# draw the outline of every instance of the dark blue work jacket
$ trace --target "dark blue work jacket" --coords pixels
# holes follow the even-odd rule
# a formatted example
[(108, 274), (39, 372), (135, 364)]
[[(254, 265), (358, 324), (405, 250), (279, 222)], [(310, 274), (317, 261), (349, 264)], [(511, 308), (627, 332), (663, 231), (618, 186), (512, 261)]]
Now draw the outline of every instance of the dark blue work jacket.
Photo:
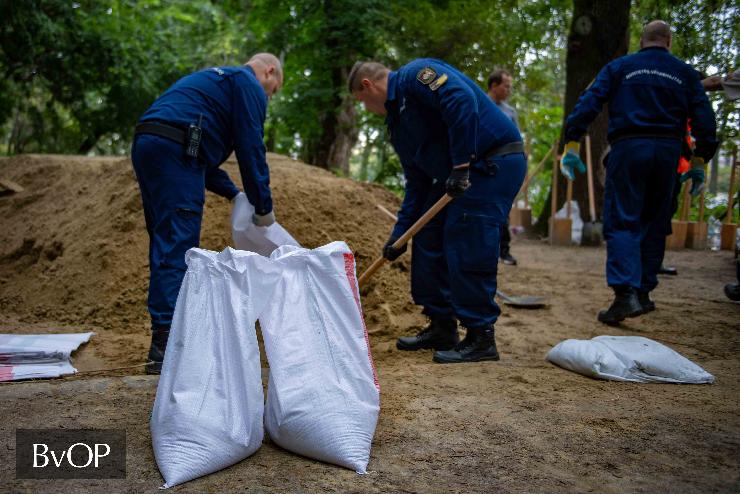
[(601, 70), (593, 83), (581, 96), (566, 122), (565, 141), (578, 141), (585, 133), (588, 126), (601, 111), (603, 104), (608, 103), (609, 114), (608, 137), (611, 143), (624, 136), (647, 135), (657, 135), (684, 138), (687, 126), (687, 119), (691, 119), (692, 134), (696, 140), (695, 154), (707, 161), (713, 156), (718, 144), (714, 112), (702, 86), (698, 74), (692, 67), (673, 56), (665, 48), (650, 47), (612, 61)]
[(389, 129), (393, 146), (400, 158), (406, 181), (405, 195), (393, 234), (398, 236), (407, 230), (423, 213), (422, 209), (433, 186), (440, 187), (448, 177), (453, 166), (479, 162), (490, 151), (502, 145), (521, 140), (521, 135), (512, 122), (475, 83), (451, 65), (436, 59), (417, 59), (389, 74), (386, 106), (387, 112), (386, 123)]
[(233, 197), (238, 191), (225, 172), (215, 169), (225, 161), (232, 152), (236, 154), (246, 195), (255, 208), (257, 214), (266, 214), (272, 211), (272, 200), (269, 185), (269, 171), (266, 161), (266, 152), (263, 139), (267, 105), (267, 97), (250, 66), (235, 67), (216, 67), (203, 70), (183, 77), (161, 95), (143, 115), (139, 121), (160, 121), (185, 129), (191, 124), (197, 124), (202, 114), (202, 137), (199, 160), (208, 170), (206, 174), (206, 185), (208, 189), (226, 197)]

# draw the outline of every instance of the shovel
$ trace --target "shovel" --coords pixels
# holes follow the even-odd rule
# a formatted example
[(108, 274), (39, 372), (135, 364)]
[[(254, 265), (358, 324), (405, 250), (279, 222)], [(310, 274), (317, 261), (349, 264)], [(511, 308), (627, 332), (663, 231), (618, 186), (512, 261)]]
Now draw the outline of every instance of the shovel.
[(544, 297), (532, 296), (510, 296), (505, 294), (499, 290), (497, 290), (496, 295), (503, 300), (506, 305), (519, 308), (528, 308), (533, 309), (540, 308), (546, 305), (546, 300)]
[[(443, 208), (446, 204), (452, 200), (451, 196), (445, 195), (406, 232), (393, 245), (394, 248), (398, 248), (404, 245), (417, 232)], [(547, 304), (543, 297), (528, 296), (514, 297), (508, 296), (497, 290), (496, 294), (508, 305), (515, 307), (528, 308), (538, 308)], [(359, 286), (362, 287), (367, 281), (387, 260), (383, 256), (374, 262), (358, 279)], [(397, 217), (391, 212), (379, 204), (376, 206), (393, 221), (397, 221)]]
[[(402, 247), (438, 213), (442, 209), (454, 198), (449, 195), (445, 194), (397, 240), (392, 246), (395, 250)], [(381, 256), (372, 263), (370, 267), (366, 269), (358, 279), (359, 288), (363, 286), (388, 260)]]
[(590, 137), (587, 133), (585, 137), (588, 190), (590, 222), (584, 222), (582, 233), (581, 245), (588, 246), (600, 246), (603, 239), (603, 223), (597, 222), (595, 208), (593, 173), (593, 169)]

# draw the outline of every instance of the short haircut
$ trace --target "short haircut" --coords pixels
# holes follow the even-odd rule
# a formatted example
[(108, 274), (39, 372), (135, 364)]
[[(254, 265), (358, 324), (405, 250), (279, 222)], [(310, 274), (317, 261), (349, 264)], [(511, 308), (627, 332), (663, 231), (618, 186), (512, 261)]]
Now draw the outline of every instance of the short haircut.
[(265, 66), (274, 66), (276, 70), (277, 74), (282, 81), (283, 75), (282, 64), (278, 58), (274, 55), (270, 53), (264, 52), (262, 53), (258, 53), (253, 55), (247, 63), (253, 62), (257, 62)]
[(363, 79), (368, 79), (374, 81), (381, 80), (390, 70), (384, 65), (378, 62), (370, 61), (357, 61), (350, 71), (348, 78), (348, 89), (350, 93), (362, 90), (362, 86), (361, 83)]
[(511, 77), (511, 74), (507, 70), (503, 69), (496, 69), (489, 75), (487, 83), (487, 88), (490, 89), (493, 84), (497, 85), (501, 84), (503, 80), (503, 76), (507, 76)]
[(671, 33), (670, 26), (665, 22), (661, 20), (656, 20), (650, 22), (644, 26), (641, 37), (642, 40), (648, 42), (663, 42), (667, 44), (671, 39)]

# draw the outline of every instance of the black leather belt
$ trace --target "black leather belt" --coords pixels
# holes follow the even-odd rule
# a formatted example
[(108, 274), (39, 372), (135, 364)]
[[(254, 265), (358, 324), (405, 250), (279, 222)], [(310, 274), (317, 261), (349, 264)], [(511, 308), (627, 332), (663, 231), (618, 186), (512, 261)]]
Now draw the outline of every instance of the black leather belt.
[(639, 132), (633, 131), (631, 132), (626, 132), (618, 133), (609, 139), (608, 140), (611, 145), (622, 140), (635, 138), (652, 139), (658, 138), (659, 139), (666, 139), (666, 138), (682, 140), (686, 135), (678, 135), (672, 131), (651, 131)]
[(151, 121), (149, 122), (144, 122), (140, 123), (135, 126), (135, 135), (142, 134), (151, 134), (163, 137), (184, 145), (186, 142), (187, 135), (185, 130), (161, 122)]
[(503, 145), (493, 149), (485, 154), (484, 159), (515, 153), (524, 153), (524, 145), (522, 141), (515, 141)]

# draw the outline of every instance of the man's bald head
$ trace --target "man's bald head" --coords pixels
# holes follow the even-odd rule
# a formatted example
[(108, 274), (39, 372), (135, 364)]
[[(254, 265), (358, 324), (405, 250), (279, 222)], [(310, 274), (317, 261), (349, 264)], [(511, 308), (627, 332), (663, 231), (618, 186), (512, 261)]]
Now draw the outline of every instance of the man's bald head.
[(282, 86), (283, 82), (283, 74), (282, 65), (280, 61), (274, 54), (266, 53), (258, 53), (252, 56), (246, 64), (254, 70), (256, 77), (262, 86), (268, 98), (273, 96)]
[(670, 49), (672, 37), (670, 27), (667, 23), (661, 20), (656, 20), (650, 22), (644, 26), (641, 37), (640, 44), (641, 48), (652, 47), (664, 47)]
[(262, 65), (263, 67), (267, 67), (274, 66), (278, 76), (282, 79), (283, 73), (282, 69), (282, 65), (279, 59), (274, 55), (270, 53), (265, 52), (253, 55), (247, 63), (247, 65), (258, 64)]

